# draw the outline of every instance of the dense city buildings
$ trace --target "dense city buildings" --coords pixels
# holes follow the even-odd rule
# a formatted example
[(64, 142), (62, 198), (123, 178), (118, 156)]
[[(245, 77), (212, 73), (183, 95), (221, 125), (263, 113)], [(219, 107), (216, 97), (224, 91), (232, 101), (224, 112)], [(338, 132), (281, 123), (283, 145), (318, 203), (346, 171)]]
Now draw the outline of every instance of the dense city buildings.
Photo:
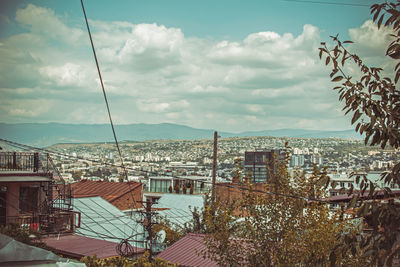
[[(290, 158), (288, 164), (291, 169), (299, 169), (309, 173), (315, 166), (327, 168), (328, 173), (346, 175), (354, 172), (387, 171), (399, 155), (399, 151), (392, 149), (381, 150), (380, 148), (365, 146), (361, 140), (351, 140), (332, 138), (321, 139), (315, 138), (285, 138), (263, 137), (244, 137), (242, 138), (221, 138), (218, 142), (218, 159), (217, 178), (232, 180), (235, 164), (235, 160), (240, 159), (243, 168), (251, 168), (246, 164), (245, 153), (253, 151), (267, 151), (279, 149), (284, 149), (285, 142), (289, 143)], [(209, 140), (161, 140), (137, 142), (124, 142), (120, 144), (124, 162), (127, 167), (129, 181), (135, 181), (149, 177), (174, 176), (188, 176), (211, 177), (212, 168), (213, 141)], [(81, 179), (118, 181), (124, 178), (119, 159), (118, 154), (113, 143), (97, 143), (95, 144), (61, 144), (50, 147), (51, 150), (55, 150), (66, 156), (58, 156), (55, 161), (63, 176), (69, 181), (76, 181)], [(253, 169), (255, 174), (258, 170)], [(260, 169), (262, 173), (265, 168)]]

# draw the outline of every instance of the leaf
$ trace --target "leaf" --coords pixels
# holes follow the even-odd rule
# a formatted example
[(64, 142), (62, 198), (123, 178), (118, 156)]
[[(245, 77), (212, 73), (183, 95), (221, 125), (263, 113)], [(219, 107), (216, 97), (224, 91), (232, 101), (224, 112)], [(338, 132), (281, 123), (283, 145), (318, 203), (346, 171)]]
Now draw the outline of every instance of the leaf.
[(397, 83), (400, 77), (400, 71), (398, 71), (395, 76), (394, 83)]
[(332, 78), (332, 82), (337, 82), (342, 80), (343, 78), (343, 76), (336, 76), (333, 80)]
[(342, 60), (341, 63), (343, 67), (346, 59), (346, 57), (347, 51), (345, 49), (342, 57)]
[(362, 114), (363, 113), (359, 112), (358, 108), (356, 111), (357, 112), (355, 112), (351, 122), (351, 124), (353, 124), (359, 119)]
[(347, 40), (347, 41), (342, 42), (345, 44), (350, 43), (355, 43), (352, 41)]
[(330, 57), (328, 56), (326, 59), (326, 60), (325, 64), (328, 65), (330, 61)]
[(375, 13), (373, 17), (373, 21), (375, 22), (379, 15), (381, 10), (381, 6), (378, 6)]
[(370, 181), (370, 188), (369, 197), (372, 197), (375, 189), (375, 187), (372, 181)]
[(377, 23), (377, 24), (379, 30), (381, 25), (385, 14), (382, 14), (380, 18)]
[(364, 214), (365, 208), (366, 210), (365, 204), (364, 204), (358, 209), (357, 214), (359, 216), (363, 216)]
[(355, 129), (355, 130), (357, 133), (361, 125), (361, 123), (358, 123)]
[(348, 207), (349, 209), (354, 208), (356, 204), (358, 199), (357, 195), (354, 195), (350, 202)]

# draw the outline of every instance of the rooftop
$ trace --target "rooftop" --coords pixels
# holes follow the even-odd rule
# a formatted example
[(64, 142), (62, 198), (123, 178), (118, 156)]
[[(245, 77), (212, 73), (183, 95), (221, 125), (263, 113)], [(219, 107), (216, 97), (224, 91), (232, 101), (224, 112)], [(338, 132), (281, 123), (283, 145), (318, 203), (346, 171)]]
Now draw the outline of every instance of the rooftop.
[[(56, 249), (57, 249), (57, 252), (65, 256), (74, 258), (79, 259), (84, 256), (91, 256), (95, 255), (99, 258), (106, 258), (110, 257), (119, 256), (116, 251), (116, 247), (118, 243), (86, 237), (78, 235), (60, 235), (62, 236), (47, 237), (42, 239), (47, 245)], [(138, 249), (136, 253), (140, 253), (144, 251), (143, 249)]]
[(198, 254), (206, 249), (206, 246), (203, 240), (205, 235), (199, 234), (189, 233), (159, 254), (156, 256), (172, 263), (177, 263), (181, 266), (205, 266), (209, 267), (218, 266), (217, 263), (207, 258), (203, 258), (203, 256)]
[(166, 217), (170, 222), (181, 226), (185, 223), (189, 222), (193, 217), (191, 210), (195, 208), (199, 211), (203, 208), (204, 204), (204, 199), (202, 195), (196, 195), (176, 194), (164, 193), (158, 201), (153, 207), (154, 209), (158, 209), (157, 211), (158, 215), (162, 217)]
[(74, 200), (74, 211), (80, 212), (81, 216), (81, 220), (80, 227), (76, 228), (76, 233), (83, 236), (114, 242), (118, 242), (124, 239), (137, 240), (136, 242), (131, 241), (131, 245), (136, 247), (143, 246), (144, 230), (141, 224), (139, 223), (141, 218), (139, 218), (127, 215), (111, 204), (100, 197), (88, 197), (84, 198), (78, 198)]
[(141, 186), (141, 183), (135, 182), (117, 182), (99, 181), (83, 180), (79, 181), (71, 184), (73, 192), (73, 197), (76, 198), (100, 196), (107, 201), (110, 202), (117, 199), (123, 195), (134, 190), (135, 189)]

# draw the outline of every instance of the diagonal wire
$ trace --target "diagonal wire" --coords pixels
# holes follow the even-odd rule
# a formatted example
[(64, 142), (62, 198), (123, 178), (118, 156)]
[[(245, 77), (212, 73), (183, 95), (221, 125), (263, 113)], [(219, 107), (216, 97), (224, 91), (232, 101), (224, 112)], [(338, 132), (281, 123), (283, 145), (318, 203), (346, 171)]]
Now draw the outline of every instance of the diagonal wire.
[(83, 2), (83, 0), (81, 0), (81, 3), (83, 12), (85, 19), (86, 24), (93, 53), (96, 65), (98, 72), (99, 78), (101, 85), (106, 105), (110, 122), (115, 142), (116, 146), (117, 147), (121, 162), (121, 165), (124, 170), (126, 180), (128, 180), (128, 176), (124, 164), (121, 152), (114, 127), (110, 110), (106, 93), (101, 73), (93, 41), (88, 21)]

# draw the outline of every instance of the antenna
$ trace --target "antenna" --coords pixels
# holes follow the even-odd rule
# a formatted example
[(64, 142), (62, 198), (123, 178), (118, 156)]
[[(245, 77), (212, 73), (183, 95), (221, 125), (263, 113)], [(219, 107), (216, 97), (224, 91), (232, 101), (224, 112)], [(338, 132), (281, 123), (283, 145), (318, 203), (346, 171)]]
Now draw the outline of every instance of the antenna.
[(155, 239), (156, 243), (161, 243), (159, 244), (163, 243), (166, 237), (166, 233), (165, 230), (160, 230), (156, 235)]

